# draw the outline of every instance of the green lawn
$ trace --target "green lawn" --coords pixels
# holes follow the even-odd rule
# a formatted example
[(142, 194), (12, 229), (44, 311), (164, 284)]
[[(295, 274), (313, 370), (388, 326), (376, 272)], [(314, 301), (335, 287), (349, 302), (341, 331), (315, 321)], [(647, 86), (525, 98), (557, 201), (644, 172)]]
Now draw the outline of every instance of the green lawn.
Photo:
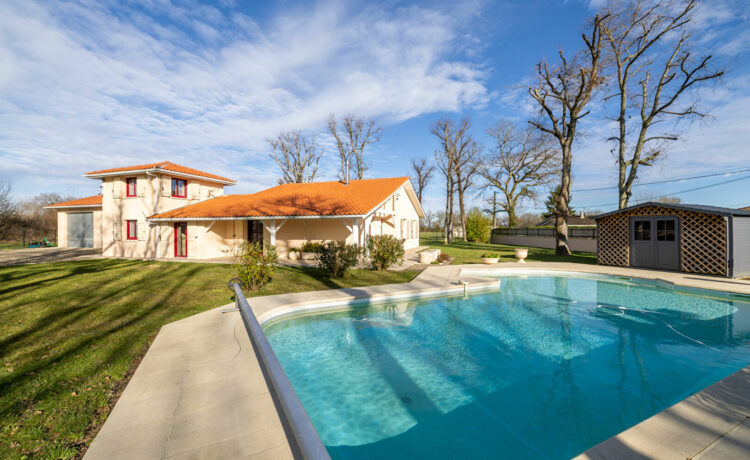
[[(438, 249), (454, 258), (452, 264), (463, 264), (480, 263), (481, 255), (488, 252), (498, 253), (501, 257), (500, 262), (516, 260), (514, 253), (516, 246), (501, 245), (497, 244), (464, 242), (460, 240), (454, 240), (449, 246), (442, 243), (442, 234), (435, 232), (422, 232), (420, 236), (420, 245)], [(553, 249), (533, 248), (528, 248), (528, 256), (526, 260), (531, 261), (560, 262), (574, 262), (592, 264), (596, 264), (596, 253), (574, 253), (570, 256), (556, 256)]]
[[(234, 276), (230, 265), (133, 261), (100, 259), (95, 260), (42, 264), (0, 268), (0, 458), (69, 458), (77, 456), (87, 446), (161, 326), (232, 301), (226, 282)], [(417, 272), (378, 272), (358, 269), (342, 280), (327, 279), (318, 269), (278, 268), (271, 282), (252, 296), (333, 288), (404, 282), (413, 278)]]
[(24, 246), (22, 242), (0, 242), (0, 250), (9, 249), (21, 249), (27, 247), (25, 246)]

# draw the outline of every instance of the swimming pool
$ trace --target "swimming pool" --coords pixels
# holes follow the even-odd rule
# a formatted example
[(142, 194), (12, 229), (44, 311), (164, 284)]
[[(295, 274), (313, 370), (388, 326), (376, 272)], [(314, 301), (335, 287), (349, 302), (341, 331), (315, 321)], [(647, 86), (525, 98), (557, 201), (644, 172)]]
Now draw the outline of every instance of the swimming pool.
[(318, 432), (333, 458), (569, 458), (750, 364), (750, 305), (748, 298), (697, 290), (676, 290), (662, 284), (599, 276), (532, 275), (501, 277), (501, 291), (357, 307), (344, 311), (286, 318), (263, 326), (268, 338)]

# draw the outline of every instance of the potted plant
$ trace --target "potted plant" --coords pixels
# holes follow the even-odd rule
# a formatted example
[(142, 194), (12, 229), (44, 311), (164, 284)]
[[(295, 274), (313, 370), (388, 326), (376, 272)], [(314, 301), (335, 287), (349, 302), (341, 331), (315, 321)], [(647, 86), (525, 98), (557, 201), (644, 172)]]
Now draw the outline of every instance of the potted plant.
[(293, 248), (289, 249), (288, 254), (287, 256), (289, 260), (298, 260), (300, 256), (299, 249), (297, 248)]
[(494, 264), (498, 263), (500, 256), (499, 254), (495, 253), (486, 253), (482, 254), (481, 259), (482, 263), (487, 264)]
[(526, 248), (516, 248), (515, 251), (515, 257), (517, 258), (517, 262), (520, 263), (525, 263), (525, 258), (527, 258), (528, 254), (528, 249)]

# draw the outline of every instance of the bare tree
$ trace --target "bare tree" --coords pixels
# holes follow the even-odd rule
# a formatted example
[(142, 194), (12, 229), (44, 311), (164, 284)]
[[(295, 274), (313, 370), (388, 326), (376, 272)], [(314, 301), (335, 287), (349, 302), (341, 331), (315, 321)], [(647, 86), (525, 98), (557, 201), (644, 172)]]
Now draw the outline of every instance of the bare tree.
[(278, 184), (313, 182), (318, 170), (318, 164), (323, 152), (318, 146), (315, 136), (308, 138), (304, 137), (297, 131), (281, 132), (275, 139), (266, 139), (272, 149), (270, 156), (280, 168), (283, 177), (278, 180)]
[(522, 199), (535, 199), (539, 187), (549, 184), (553, 179), (559, 167), (558, 154), (554, 147), (554, 141), (531, 126), (521, 129), (506, 121), (502, 121), (488, 129), (488, 134), (493, 138), (494, 148), (490, 153), (482, 157), (477, 165), (478, 173), (486, 182), (485, 187), (499, 190), (502, 195), (501, 200), (496, 203), (508, 214), (508, 227), (516, 227), (516, 207)]
[(12, 237), (15, 230), (18, 227), (20, 219), (16, 202), (12, 199), (12, 180), (8, 177), (0, 176), (0, 241), (8, 240)]
[(421, 204), (423, 195), (424, 190), (431, 180), (435, 168), (434, 164), (430, 164), (428, 159), (424, 158), (411, 160), (412, 168), (415, 175), (413, 178), (417, 188), (416, 193)]
[(356, 118), (352, 115), (348, 115), (342, 119), (342, 129), (338, 128), (335, 116), (331, 114), (328, 121), (328, 128), (336, 141), (340, 159), (339, 179), (343, 181), (349, 179), (349, 172), (355, 179), (363, 179), (368, 167), (364, 157), (365, 148), (369, 145), (378, 142), (382, 133), (382, 128), (377, 125), (374, 120), (366, 121), (360, 118)]
[(596, 88), (604, 82), (601, 75), (602, 23), (605, 18), (596, 15), (592, 23), (590, 36), (581, 35), (586, 46), (583, 52), (579, 53), (570, 61), (565, 57), (563, 51), (559, 52), (560, 64), (556, 67), (550, 68), (547, 62), (540, 62), (537, 66), (537, 86), (529, 89), (529, 93), (540, 106), (540, 115), (538, 120), (529, 122), (542, 132), (552, 135), (560, 143), (561, 165), (561, 188), (556, 209), (556, 255), (570, 255), (567, 237), (567, 219), (569, 214), (568, 207), (571, 186), (572, 146), (576, 136), (579, 120), (590, 112), (584, 110)]
[[(662, 155), (667, 142), (677, 140), (677, 135), (664, 131), (649, 135), (649, 129), (672, 118), (675, 122), (688, 117), (700, 117), (704, 116), (693, 102), (677, 107), (684, 98), (701, 84), (722, 77), (724, 70), (711, 69), (711, 54), (695, 57), (688, 28), (696, 4), (696, 0), (654, 2), (650, 0), (612, 0), (608, 7), (608, 19), (601, 30), (613, 65), (617, 91), (612, 98), (617, 101), (618, 134), (610, 138), (616, 145), (619, 172), (618, 177), (619, 209), (627, 207), (640, 166), (649, 167)], [(635, 117), (634, 127), (630, 129), (627, 122)]]
[(437, 136), (441, 144), (441, 149), (435, 152), (436, 163), (438, 168), (443, 174), (446, 179), (446, 193), (445, 242), (450, 243), (453, 233), (454, 220), (453, 215), (455, 194), (458, 195), (462, 239), (466, 242), (466, 214), (464, 198), (465, 193), (472, 184), (472, 179), (476, 172), (476, 159), (480, 151), (478, 144), (474, 140), (469, 132), (470, 122), (465, 119), (457, 125), (450, 119), (443, 119), (433, 124), (432, 133)]
[(441, 148), (435, 151), (435, 158), (438, 169), (442, 172), (446, 182), (446, 195), (443, 230), (444, 232), (444, 243), (448, 244), (452, 241), (453, 227), (453, 218), (455, 187), (455, 177), (454, 173), (455, 165), (455, 154), (451, 143), (452, 133), (454, 129), (453, 122), (447, 118), (436, 122), (433, 126), (431, 132), (439, 138), (441, 144)]
[(467, 215), (465, 207), (465, 194), (468, 189), (473, 186), (473, 179), (478, 167), (477, 160), (481, 154), (481, 150), (478, 143), (474, 141), (472, 136), (468, 131), (470, 124), (468, 120), (463, 120), (456, 133), (456, 137), (454, 141), (455, 149), (455, 164), (456, 190), (458, 194), (459, 208), (462, 236), (463, 241), (467, 241), (466, 222)]

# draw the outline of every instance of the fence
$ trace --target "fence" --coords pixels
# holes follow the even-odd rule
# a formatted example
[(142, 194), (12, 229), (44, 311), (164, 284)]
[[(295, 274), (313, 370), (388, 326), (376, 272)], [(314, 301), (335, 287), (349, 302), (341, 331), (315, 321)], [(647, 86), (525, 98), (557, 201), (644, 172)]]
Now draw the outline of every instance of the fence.
[(238, 280), (234, 279), (228, 285), (235, 293), (235, 304), (240, 313), (247, 332), (254, 349), (259, 357), (260, 364), (267, 378), (271, 390), (276, 396), (282, 410), (282, 415), (288, 424), (293, 439), (289, 440), (294, 443), (302, 458), (306, 460), (330, 460), (330, 457), (291, 384), (260, 326), (242, 291)]
[[(552, 237), (556, 236), (556, 232), (555, 228), (549, 227), (541, 227), (537, 228), (496, 228), (491, 232), (496, 235), (517, 236), (527, 236), (548, 237)], [(598, 230), (594, 227), (568, 227), (568, 238), (579, 238), (598, 239)]]

